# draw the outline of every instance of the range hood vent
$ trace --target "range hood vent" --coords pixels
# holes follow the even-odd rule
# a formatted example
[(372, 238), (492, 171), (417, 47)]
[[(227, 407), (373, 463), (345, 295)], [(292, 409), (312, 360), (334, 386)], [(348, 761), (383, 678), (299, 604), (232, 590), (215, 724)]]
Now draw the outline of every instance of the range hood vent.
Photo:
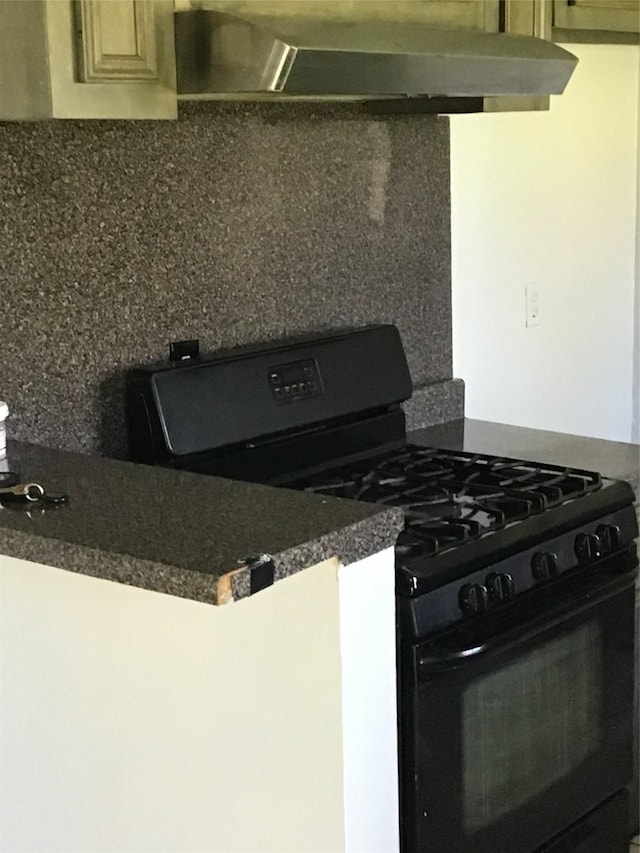
[(432, 29), (411, 23), (380, 21), (347, 21), (313, 20), (302, 17), (247, 17), (204, 9), (192, 9), (175, 13), (178, 94), (184, 98), (377, 100), (393, 98), (432, 99), (441, 106), (448, 98), (463, 102), (486, 98), (529, 98), (562, 93), (576, 65), (577, 57), (552, 43), (534, 37), (460, 30)]

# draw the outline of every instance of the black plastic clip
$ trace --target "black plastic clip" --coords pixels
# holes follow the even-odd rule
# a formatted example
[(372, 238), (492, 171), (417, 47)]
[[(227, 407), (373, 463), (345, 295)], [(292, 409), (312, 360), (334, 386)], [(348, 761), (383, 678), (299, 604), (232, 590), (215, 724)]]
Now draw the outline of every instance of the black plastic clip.
[(174, 341), (170, 342), (169, 346), (170, 356), (169, 354), (170, 361), (175, 362), (197, 360), (200, 354), (199, 339), (192, 339), (190, 340)]
[(241, 562), (249, 568), (250, 572), (250, 594), (252, 595), (268, 587), (273, 585), (275, 577), (275, 563), (271, 555), (267, 554), (253, 554), (244, 558)]

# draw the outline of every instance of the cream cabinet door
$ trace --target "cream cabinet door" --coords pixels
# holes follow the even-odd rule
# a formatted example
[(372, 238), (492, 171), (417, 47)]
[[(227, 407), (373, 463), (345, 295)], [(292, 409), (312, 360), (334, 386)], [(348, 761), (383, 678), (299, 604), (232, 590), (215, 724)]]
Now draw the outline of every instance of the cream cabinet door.
[(177, 113), (173, 11), (173, 0), (47, 0), (46, 10), (53, 118), (175, 118)]
[[(640, 28), (640, 0), (554, 0), (553, 7), (554, 40), (558, 40), (562, 37), (577, 41), (630, 41), (637, 44)], [(615, 37), (616, 32), (621, 37)]]
[(552, 16), (552, 5), (551, 0), (504, 0), (504, 13), (503, 28), (505, 32), (518, 35), (527, 35), (548, 40), (551, 40)]
[[(352, 20), (390, 20), (420, 24), (430, 27), (498, 32), (500, 0), (207, 0), (206, 6), (221, 11), (242, 15), (258, 16), (297, 15), (315, 19)], [(199, 7), (200, 0), (175, 0), (176, 12)]]
[(173, 4), (172, 0), (0, 0), (0, 120), (24, 120), (48, 118), (97, 118), (114, 119), (175, 118), (177, 114)]

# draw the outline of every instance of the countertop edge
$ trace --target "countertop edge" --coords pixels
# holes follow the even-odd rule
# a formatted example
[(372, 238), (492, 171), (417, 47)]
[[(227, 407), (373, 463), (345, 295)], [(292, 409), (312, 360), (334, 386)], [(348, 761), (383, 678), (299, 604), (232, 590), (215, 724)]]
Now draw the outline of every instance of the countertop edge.
[(125, 554), (113, 552), (26, 532), (0, 527), (0, 552), (4, 555), (95, 578), (137, 587), (143, 589), (212, 604), (216, 603), (216, 577), (206, 573), (202, 573)]
[[(404, 512), (398, 508), (386, 508), (369, 518), (350, 523), (333, 531), (323, 534), (312, 540), (290, 547), (279, 553), (272, 555), (276, 566), (274, 582), (281, 580), (333, 556), (337, 556), (343, 565), (348, 565), (393, 546), (404, 524)], [(250, 572), (246, 571), (233, 574), (231, 580), (231, 591), (234, 599), (250, 596)]]
[[(215, 605), (251, 596), (251, 569), (245, 565), (230, 565), (227, 573), (214, 574), (206, 571), (198, 571), (122, 553), (70, 542), (45, 536), (36, 531), (26, 532), (0, 526), (0, 554), (99, 579), (123, 584), (154, 592)], [(403, 511), (392, 508), (385, 508), (371, 517), (347, 524), (335, 530), (271, 555), (275, 564), (274, 583), (298, 573), (334, 555), (345, 565), (358, 561), (393, 545), (403, 523)], [(218, 601), (219, 592), (223, 587), (219, 583), (222, 578), (229, 578), (229, 598)]]

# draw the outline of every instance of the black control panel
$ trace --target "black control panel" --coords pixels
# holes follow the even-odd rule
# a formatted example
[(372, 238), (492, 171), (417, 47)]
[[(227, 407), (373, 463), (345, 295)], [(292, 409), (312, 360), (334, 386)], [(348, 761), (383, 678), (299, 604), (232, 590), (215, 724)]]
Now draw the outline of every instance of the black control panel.
[(296, 401), (318, 396), (322, 394), (322, 382), (317, 364), (314, 359), (307, 359), (275, 366), (269, 369), (268, 379), (272, 394), (278, 404), (286, 404)]
[(141, 366), (126, 372), (127, 427), (131, 460), (161, 464), (169, 461), (190, 464), (189, 457), (197, 455), (200, 466), (203, 453), (234, 456), (241, 445), (265, 444), (267, 438), (305, 430), (323, 432), (326, 424), (349, 416), (368, 417), (371, 412), (399, 411), (399, 404), (411, 396), (411, 378), (398, 330), (392, 325), (376, 325), (238, 348), (198, 357), (188, 341), (186, 348), (174, 348), (176, 360)]

